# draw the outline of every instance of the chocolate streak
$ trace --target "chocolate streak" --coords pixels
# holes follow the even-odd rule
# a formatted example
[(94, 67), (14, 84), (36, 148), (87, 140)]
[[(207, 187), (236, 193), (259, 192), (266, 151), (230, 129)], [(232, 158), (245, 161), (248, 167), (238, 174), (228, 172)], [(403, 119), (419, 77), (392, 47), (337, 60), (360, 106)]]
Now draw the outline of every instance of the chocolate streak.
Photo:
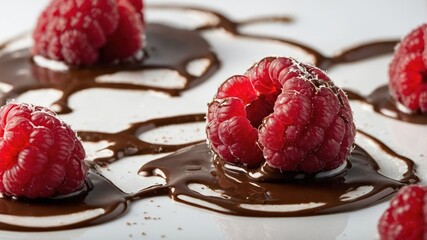
[(152, 154), (173, 152), (186, 147), (196, 144), (201, 141), (175, 145), (149, 143), (138, 138), (138, 135), (151, 130), (155, 128), (169, 125), (178, 124), (198, 122), (205, 122), (205, 114), (194, 114), (192, 115), (187, 115), (177, 116), (159, 119), (154, 119), (143, 122), (135, 123), (129, 128), (123, 131), (116, 133), (103, 133), (97, 132), (79, 131), (78, 134), (82, 139), (83, 141), (90, 142), (98, 142), (104, 140), (109, 142), (109, 146), (106, 148), (113, 152), (113, 156), (94, 159), (94, 161), (89, 163), (90, 165), (95, 166), (95, 165), (104, 166), (115, 161), (119, 160), (124, 157), (145, 154)]
[[(153, 196), (168, 196), (177, 201), (222, 213), (243, 216), (271, 217), (316, 215), (354, 210), (375, 204), (388, 198), (404, 185), (418, 182), (413, 162), (405, 157), (398, 155), (378, 140), (362, 132), (358, 132), (373, 140), (384, 153), (401, 161), (407, 166), (407, 171), (402, 175), (402, 179), (390, 179), (378, 173), (379, 168), (375, 160), (360, 147), (356, 146), (345, 169), (337, 175), (325, 179), (309, 178), (302, 180), (289, 180), (288, 173), (280, 173), (263, 166), (259, 169), (249, 170), (226, 164), (220, 159), (213, 157), (205, 144), (188, 143), (176, 145), (154, 144), (139, 140), (138, 135), (158, 127), (169, 125), (204, 121), (204, 114), (194, 114), (150, 120), (134, 124), (127, 129), (113, 134), (98, 132), (78, 132), (83, 140), (89, 142), (108, 141), (110, 150), (114, 153), (111, 157), (99, 158), (89, 163), (91, 169), (85, 189), (71, 196), (33, 201), (22, 199), (13, 199), (5, 197), (0, 199), (0, 213), (15, 216), (44, 216), (65, 215), (93, 209), (104, 209), (104, 213), (94, 218), (67, 225), (43, 228), (18, 226), (0, 223), (0, 229), (19, 231), (44, 231), (76, 228), (99, 224), (116, 218), (125, 212), (131, 202)], [(199, 8), (174, 6), (155, 5), (150, 8), (197, 11), (214, 15), (219, 19), (218, 23), (204, 25), (193, 31), (183, 30), (156, 24), (147, 24), (147, 45), (144, 61), (114, 65), (100, 65), (89, 68), (70, 68), (67, 72), (54, 71), (38, 66), (31, 60), (27, 49), (8, 52), (3, 50), (6, 45), (0, 46), (0, 82), (6, 83), (12, 86), (12, 90), (3, 93), (2, 102), (33, 89), (53, 88), (63, 92), (62, 98), (55, 102), (61, 113), (67, 113), (71, 111), (67, 101), (74, 92), (89, 88), (101, 88), (160, 91), (175, 96), (198, 83), (209, 78), (219, 67), (218, 59), (205, 40), (200, 37), (199, 32), (221, 28), (238, 37), (267, 40), (290, 44), (306, 52), (312, 56), (316, 65), (327, 68), (340, 64), (366, 59), (390, 52), (397, 41), (388, 41), (368, 43), (352, 48), (332, 57), (327, 57), (311, 47), (286, 39), (240, 33), (239, 26), (261, 22), (276, 21), (290, 23), (292, 19), (285, 17), (272, 17), (252, 19), (235, 23), (219, 13)], [(131, 195), (123, 192), (97, 172), (98, 167), (121, 159), (126, 156), (171, 152), (179, 150), (175, 154), (146, 163), (139, 171), (146, 176), (159, 176), (157, 170), (162, 172), (166, 181), (166, 185), (155, 185)], [(124, 83), (104, 83), (95, 81), (97, 77), (122, 71), (164, 68), (175, 70), (187, 80), (183, 89), (170, 89)], [(186, 69), (188, 63), (200, 58), (209, 59), (210, 63), (206, 71), (199, 77), (190, 75)], [(250, 207), (263, 207), (283, 205), (299, 205), (304, 204), (317, 204), (309, 208), (291, 211), (250, 209)], [(278, 182), (255, 179), (253, 174), (268, 174), (288, 178)], [(217, 196), (210, 196), (193, 189), (194, 184), (215, 192)], [(198, 199), (215, 205), (220, 208), (213, 208), (190, 201), (182, 196)], [(351, 199), (347, 194), (352, 191), (371, 188), (373, 189)], [(191, 145), (195, 146), (180, 150)]]
[[(2, 73), (1, 82), (9, 84), (13, 86), (13, 90), (5, 94), (3, 98), (3, 103), (8, 99), (14, 98), (19, 95), (30, 90), (49, 88), (53, 88), (62, 92), (62, 97), (54, 103), (54, 109), (59, 113), (69, 113), (73, 110), (68, 106), (68, 100), (71, 95), (79, 91), (90, 88), (106, 88), (136, 90), (152, 90), (166, 93), (172, 96), (178, 96), (183, 91), (198, 84), (207, 79), (219, 68), (219, 62), (216, 56), (210, 49), (208, 44), (197, 32), (179, 29), (157, 24), (148, 24), (146, 29), (147, 39), (147, 44), (145, 50), (145, 56), (143, 60), (129, 63), (115, 64), (102, 64), (94, 66), (77, 68), (70, 66), (68, 71), (56, 71), (38, 66), (31, 59), (30, 50), (24, 49), (17, 51), (3, 53), (0, 58), (0, 72)], [(98, 77), (124, 71), (141, 71), (149, 69), (168, 69), (177, 71), (186, 81), (183, 88), (165, 88), (157, 87), (141, 84), (140, 85), (124, 83), (109, 83), (96, 81)], [(193, 76), (187, 70), (187, 66), (191, 61), (199, 59), (209, 59), (209, 64), (201, 76)], [(19, 71), (23, 69), (27, 71)]]
[(361, 95), (354, 91), (350, 90), (346, 90), (349, 99), (359, 101), (370, 106), (372, 110), (386, 117), (402, 121), (409, 123), (418, 124), (427, 124), (427, 115), (420, 113), (407, 113), (399, 110), (394, 100), (390, 95), (388, 86), (384, 85), (377, 88), (370, 94), (366, 96)]

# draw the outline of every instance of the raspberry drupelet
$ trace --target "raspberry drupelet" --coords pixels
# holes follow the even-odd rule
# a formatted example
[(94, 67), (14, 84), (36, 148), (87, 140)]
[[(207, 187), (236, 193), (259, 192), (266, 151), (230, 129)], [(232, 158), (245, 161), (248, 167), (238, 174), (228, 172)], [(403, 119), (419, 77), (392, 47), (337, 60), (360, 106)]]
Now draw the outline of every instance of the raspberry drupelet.
[(283, 57), (270, 57), (262, 60), (249, 69), (245, 74), (231, 77), (220, 86), (214, 99), (209, 105), (207, 117), (207, 133), (211, 149), (222, 158), (231, 163), (254, 167), (258, 166), (266, 161), (269, 166), (285, 171), (300, 171), (308, 173), (331, 170), (343, 164), (350, 154), (355, 136), (355, 128), (351, 109), (346, 94), (332, 82), (326, 74), (318, 68), (301, 63), (291, 58)]
[(44, 198), (62, 194), (70, 193), (82, 187), (87, 176), (88, 168), (84, 162), (85, 156), (85, 152), (81, 142), (74, 131), (66, 124), (57, 118), (56, 114), (48, 109), (43, 107), (24, 104), (11, 103), (4, 106), (0, 109), (0, 151), (1, 155), (0, 166), (0, 192), (6, 195), (18, 197), (35, 198)]

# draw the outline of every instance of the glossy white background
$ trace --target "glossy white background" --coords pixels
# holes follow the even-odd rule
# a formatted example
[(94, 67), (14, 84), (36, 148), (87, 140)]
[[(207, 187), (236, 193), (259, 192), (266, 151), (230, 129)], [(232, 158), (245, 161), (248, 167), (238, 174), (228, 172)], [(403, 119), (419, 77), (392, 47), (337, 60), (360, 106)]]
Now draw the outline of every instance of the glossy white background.
[[(128, 213), (116, 220), (99, 226), (68, 231), (37, 233), (21, 233), (0, 231), (0, 239), (170, 239), (356, 239), (378, 239), (376, 231), (377, 221), (388, 202), (355, 212), (312, 217), (290, 218), (257, 218), (234, 217), (214, 213), (174, 202), (166, 197), (143, 200), (132, 204)], [(337, 0), (315, 1), (284, 1), (280, 0), (248, 1), (231, 1), (221, 0), (213, 1), (185, 0), (175, 2), (180, 5), (187, 5), (212, 8), (223, 13), (231, 19), (236, 21), (265, 16), (292, 16), (295, 20), (293, 24), (269, 23), (252, 25), (244, 28), (247, 32), (293, 39), (309, 45), (327, 55), (331, 55), (343, 49), (365, 42), (400, 38), (414, 28), (427, 20), (427, 3), (423, 1), (343, 1)], [(304, 61), (310, 61), (303, 53), (293, 48), (268, 41), (255, 41), (233, 37), (221, 31), (216, 30), (203, 33), (224, 65), (209, 81), (187, 92), (179, 100), (150, 93), (93, 89), (76, 93), (70, 100), (71, 107), (75, 109), (74, 114), (63, 116), (76, 130), (98, 130), (114, 132), (126, 127), (128, 123), (156, 117), (187, 113), (206, 112), (206, 103), (210, 101), (218, 85), (229, 76), (242, 73), (255, 62), (266, 56), (289, 55)], [(412, 158), (417, 162), (419, 174), (425, 184), (427, 170), (425, 146), (427, 146), (427, 126), (405, 124), (379, 116), (357, 103), (352, 103), (357, 127), (375, 135), (399, 153)], [(329, 74), (338, 85), (355, 89), (366, 95), (377, 86), (387, 82), (387, 69), (391, 56), (389, 55), (366, 61), (343, 65), (332, 69)], [(0, 2), (0, 41), (31, 30), (39, 13), (47, 1), (14, 0)], [(113, 182), (126, 191), (132, 191), (146, 184), (144, 179), (135, 173), (143, 162), (159, 156), (131, 157), (109, 167), (111, 171), (105, 173)], [(163, 22), (180, 27), (191, 27), (206, 17), (187, 12), (164, 12), (146, 8), (147, 22)], [(23, 95), (19, 100), (46, 105), (55, 100), (57, 94), (52, 91), (41, 91)], [(367, 144), (373, 155), (379, 155), (385, 171), (392, 174), (396, 167), (391, 159), (384, 158), (382, 154)], [(199, 138), (204, 136), (189, 130), (188, 138)], [(153, 0), (146, 3), (174, 3), (173, 1)], [(97, 106), (97, 113), (92, 112), (94, 108), (87, 104), (88, 99)], [(89, 146), (89, 153), (96, 151), (100, 146)], [(101, 124), (98, 119), (109, 119)], [(159, 134), (173, 134), (168, 131)], [(155, 99), (156, 107), (151, 104)]]

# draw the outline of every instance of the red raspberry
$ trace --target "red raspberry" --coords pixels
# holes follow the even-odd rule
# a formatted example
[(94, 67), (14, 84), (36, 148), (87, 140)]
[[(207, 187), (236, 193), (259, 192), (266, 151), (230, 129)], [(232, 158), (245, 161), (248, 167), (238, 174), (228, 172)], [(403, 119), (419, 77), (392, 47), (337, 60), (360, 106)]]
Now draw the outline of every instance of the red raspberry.
[(135, 10), (139, 15), (142, 22), (143, 24), (144, 22), (143, 13), (142, 11), (144, 7), (143, 2), (142, 0), (127, 0), (134, 8)]
[(91, 64), (97, 61), (99, 53), (99, 49), (105, 45), (108, 37), (117, 29), (119, 18), (116, 3), (112, 0), (88, 0), (84, 1), (64, 0), (53, 0), (40, 16), (33, 34), (34, 44), (32, 51), (34, 55), (41, 55), (47, 58), (66, 62), (75, 65), (86, 65)]
[(426, 40), (427, 24), (424, 24), (407, 35), (396, 48), (394, 56), (389, 69), (389, 86), (391, 95), (401, 104), (410, 110), (414, 112), (418, 111), (423, 113), (427, 113), (427, 55)]
[(74, 65), (89, 65), (94, 63), (99, 60), (100, 50), (104, 53), (108, 61), (125, 59), (135, 55), (142, 45), (142, 35), (143, 31), (142, 0), (52, 0), (48, 7), (45, 9), (39, 18), (35, 29), (33, 33), (34, 45), (32, 51), (33, 55), (40, 55), (50, 59), (61, 61)]
[(110, 61), (117, 59), (126, 59), (134, 56), (138, 51), (142, 49), (143, 41), (143, 32), (142, 12), (141, 13), (142, 5), (142, 0), (116, 0), (118, 6), (118, 10), (120, 18), (118, 29), (110, 36), (106, 45), (102, 50), (103, 59)]
[(392, 200), (388, 209), (384, 213), (378, 223), (378, 229), (382, 240), (419, 239), (419, 240), (426, 239), (427, 235), (427, 232), (425, 228), (426, 224), (426, 220), (425, 216), (427, 208), (425, 206), (427, 187), (422, 186), (411, 185), (402, 188)]
[(81, 187), (86, 177), (88, 169), (84, 162), (85, 152), (81, 143), (74, 131), (73, 132), (69, 126), (58, 119), (55, 113), (43, 107), (21, 104), (12, 103), (4, 106), (0, 109), (0, 152), (2, 156), (0, 163), (0, 192), (4, 194), (18, 197), (37, 198), (50, 197), (59, 194), (66, 194), (75, 191)]
[(265, 159), (270, 166), (286, 171), (294, 171), (315, 172), (334, 169), (343, 163), (350, 154), (355, 135), (355, 129), (351, 110), (345, 93), (333, 84), (323, 71), (314, 67), (299, 63), (290, 58), (280, 57), (276, 58), (265, 58), (248, 70), (244, 76), (234, 76), (225, 81), (220, 87), (213, 102), (209, 106), (207, 118), (207, 132), (211, 147), (217, 154), (228, 162), (252, 166), (259, 166)]

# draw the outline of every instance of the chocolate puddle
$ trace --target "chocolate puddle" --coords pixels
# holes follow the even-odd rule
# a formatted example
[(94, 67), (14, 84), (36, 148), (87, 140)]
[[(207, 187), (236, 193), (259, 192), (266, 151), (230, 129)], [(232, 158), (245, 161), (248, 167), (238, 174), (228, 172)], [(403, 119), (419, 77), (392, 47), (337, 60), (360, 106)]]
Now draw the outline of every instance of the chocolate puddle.
[[(419, 182), (414, 174), (412, 166), (407, 165), (408, 169), (401, 180), (393, 180), (378, 173), (379, 168), (375, 161), (368, 153), (358, 146), (353, 150), (346, 170), (333, 178), (321, 179), (289, 180), (285, 182), (277, 183), (254, 181), (243, 168), (238, 171), (226, 168), (222, 160), (212, 156), (205, 144), (200, 144), (187, 151), (176, 154), (152, 161), (144, 165), (139, 171), (146, 176), (161, 176), (156, 174), (154, 170), (160, 170), (166, 177), (166, 185), (169, 189), (169, 196), (173, 199), (180, 202), (222, 213), (241, 216), (266, 217), (293, 217), (326, 214), (348, 211), (359, 209), (375, 204), (393, 195), (398, 189), (406, 184)], [(292, 209), (287, 211), (273, 210), (257, 210), (257, 207), (267, 207), (276, 205), (298, 205), (300, 204), (315, 204), (320, 206), (299, 210)], [(221, 193), (216, 197), (203, 195), (190, 189), (189, 184), (202, 184), (205, 188)], [(214, 204), (222, 209), (215, 209), (180, 198), (182, 195)], [(348, 193), (362, 187), (373, 187), (370, 191), (352, 199)], [(406, 164), (409, 159), (403, 158), (398, 158)], [(386, 152), (393, 156), (398, 157), (394, 152)], [(251, 204), (255, 209), (249, 209)]]
[[(97, 166), (102, 166), (127, 156), (171, 152), (197, 143), (174, 145), (148, 143), (138, 139), (138, 135), (154, 128), (168, 125), (204, 121), (204, 114), (194, 114), (158, 119), (154, 119), (134, 124), (125, 130), (114, 134), (98, 132), (78, 132), (85, 142), (107, 141), (111, 144), (107, 148), (113, 152), (113, 156), (95, 159), (92, 163), (87, 188), (76, 195), (61, 199), (33, 201), (0, 198), (0, 214), (15, 216), (52, 216), (72, 213), (99, 208), (104, 209), (104, 213), (94, 218), (67, 225), (43, 228), (18, 226), (0, 223), (0, 229), (18, 231), (45, 231), (77, 228), (99, 224), (116, 218), (125, 213), (131, 202), (153, 196), (169, 196), (174, 200), (195, 206), (231, 215), (265, 217), (298, 216), (316, 215), (354, 210), (375, 204), (388, 198), (404, 185), (418, 182), (413, 161), (398, 155), (382, 143), (363, 132), (359, 132), (374, 141), (384, 153), (400, 160), (408, 167), (401, 180), (387, 178), (378, 173), (378, 166), (375, 160), (360, 147), (356, 147), (352, 154), (346, 170), (336, 176), (323, 180), (313, 179), (277, 183), (255, 180), (243, 169), (237, 170), (226, 165), (219, 159), (214, 160), (205, 144), (199, 144), (163, 158), (151, 161), (143, 166), (140, 171), (147, 176), (154, 176), (156, 168), (164, 173), (167, 183), (163, 186), (153, 186), (133, 194), (125, 194), (106, 179), (97, 173)], [(150, 8), (198, 11), (213, 14), (219, 19), (219, 23), (203, 25), (194, 31), (182, 30), (158, 24), (148, 24), (147, 37), (146, 59), (140, 62), (115, 65), (95, 66), (91, 68), (71, 68), (68, 72), (53, 71), (36, 65), (31, 59), (27, 49), (10, 52), (1, 52), (10, 43), (0, 46), (0, 82), (11, 84), (12, 90), (0, 94), (4, 102), (32, 89), (55, 88), (64, 94), (55, 104), (60, 113), (68, 113), (73, 110), (68, 106), (68, 98), (77, 91), (90, 88), (99, 88), (160, 91), (175, 96), (212, 76), (219, 67), (219, 61), (199, 32), (221, 28), (236, 36), (254, 39), (269, 40), (293, 45), (311, 55), (316, 65), (326, 69), (340, 64), (353, 62), (392, 52), (397, 41), (385, 41), (362, 44), (330, 57), (325, 56), (315, 49), (298, 42), (280, 38), (241, 33), (238, 27), (255, 23), (277, 21), (290, 24), (293, 19), (285, 17), (271, 17), (252, 19), (239, 22), (233, 22), (220, 13), (200, 8), (162, 5), (154, 5)], [(172, 89), (124, 83), (106, 83), (94, 81), (96, 77), (121, 71), (135, 71), (161, 68), (175, 70), (187, 80), (183, 89)], [(250, 209), (250, 205), (257, 204), (261, 205), (300, 204), (311, 204), (309, 209), (287, 211)], [(187, 64), (194, 59), (209, 59), (210, 63), (206, 71), (200, 77), (194, 76), (186, 71)], [(206, 189), (220, 191), (225, 198), (202, 195), (188, 188), (191, 183), (204, 185)], [(222, 209), (214, 209), (186, 200), (183, 195), (217, 205)], [(373, 187), (370, 191), (352, 199), (346, 194), (350, 191)]]
[[(126, 194), (122, 192), (107, 180), (95, 173), (91, 172), (88, 178), (90, 183), (86, 183), (86, 189), (80, 194), (76, 196), (60, 199), (47, 199), (35, 201), (33, 200), (15, 200), (8, 198), (0, 198), (0, 213), (13, 216), (42, 217), (60, 215), (67, 215), (90, 210), (103, 209), (104, 213), (93, 219), (82, 221), (65, 226), (49, 227), (28, 227), (8, 224), (0, 221), (0, 229), (4, 230), (21, 231), (38, 231), (70, 229), (89, 226), (109, 221), (119, 216), (125, 212), (129, 204)], [(18, 219), (16, 222), (20, 222)]]

